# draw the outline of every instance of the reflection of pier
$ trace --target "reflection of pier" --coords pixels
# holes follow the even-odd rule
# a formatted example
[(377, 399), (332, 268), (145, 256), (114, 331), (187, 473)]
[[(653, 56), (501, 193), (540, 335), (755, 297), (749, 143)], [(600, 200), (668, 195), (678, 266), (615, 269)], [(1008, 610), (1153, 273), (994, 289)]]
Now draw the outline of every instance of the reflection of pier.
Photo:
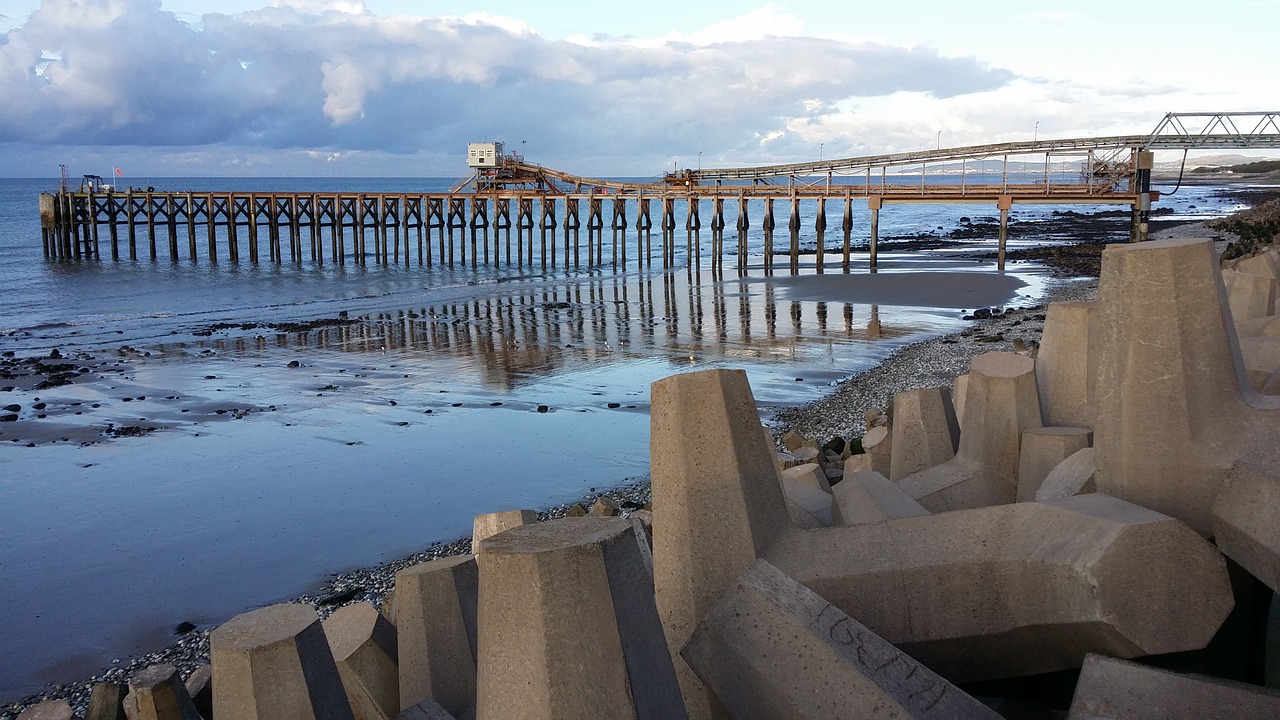
[(667, 272), (627, 281), (615, 278), (503, 296), (434, 304), (369, 316), (360, 322), (302, 331), (213, 340), (211, 346), (225, 352), (250, 352), (275, 347), (304, 347), (369, 354), (392, 350), (421, 351), (430, 362), (445, 356), (475, 363), (490, 386), (509, 387), (573, 366), (630, 358), (663, 358), (678, 367), (727, 357), (790, 361), (826, 353), (831, 343), (902, 337), (914, 329), (882, 323), (877, 306), (778, 299), (771, 284), (746, 281), (719, 281), (705, 284), (682, 273)]
[[(850, 270), (855, 205), (868, 211), (869, 265), (876, 267), (880, 209), (895, 203), (990, 204), (999, 209), (998, 259), (1002, 268), (1009, 210), (1016, 204), (1120, 204), (1133, 209), (1133, 238), (1144, 239), (1153, 194), (1149, 185), (1154, 149), (1280, 148), (1280, 113), (1169, 114), (1150, 135), (1042, 140), (749, 168), (684, 170), (649, 184), (586, 178), (529, 164), (518, 156), (499, 156), (451, 193), (281, 193), (112, 191), (95, 185), (39, 197), (44, 251), (52, 259), (100, 258), (104, 243), (111, 258), (267, 262), (448, 266), (542, 268), (652, 267), (656, 248), (662, 268), (675, 265), (681, 227), (687, 264), (699, 269), (704, 259), (718, 272), (727, 254), (735, 254), (738, 273), (746, 272), (748, 254), (763, 253), (765, 273), (772, 273), (775, 254), (787, 254), (791, 272), (799, 270), (801, 229), (816, 233), (814, 267), (821, 273), (826, 265), (828, 227), (839, 229), (837, 254), (843, 271)], [(710, 234), (710, 249), (702, 248), (703, 217)], [(785, 226), (787, 244), (774, 240), (777, 227)], [(758, 223), (761, 233), (754, 248), (749, 230)], [(998, 173), (985, 172), (988, 162), (997, 164)]]

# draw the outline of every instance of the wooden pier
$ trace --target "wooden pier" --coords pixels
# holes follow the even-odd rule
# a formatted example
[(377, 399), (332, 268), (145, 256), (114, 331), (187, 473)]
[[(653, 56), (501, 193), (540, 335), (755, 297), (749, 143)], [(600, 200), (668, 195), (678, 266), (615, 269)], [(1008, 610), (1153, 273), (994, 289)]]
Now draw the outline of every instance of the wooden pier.
[[(1138, 194), (1086, 184), (946, 185), (867, 185), (675, 187), (650, 194), (609, 189), (560, 193), (505, 189), (478, 192), (373, 194), (109, 191), (65, 191), (39, 196), (44, 255), (51, 259), (90, 259), (295, 264), (306, 262), (325, 264), (557, 268), (652, 267), (655, 254), (663, 268), (675, 264), (677, 242), (684, 242), (689, 265), (722, 270), (732, 242), (738, 271), (745, 272), (749, 253), (762, 252), (766, 272), (774, 272), (775, 256), (785, 255), (793, 272), (801, 263), (800, 230), (812, 230), (816, 236), (815, 266), (820, 273), (826, 264), (828, 235), (838, 237), (841, 269), (849, 271), (855, 237), (869, 241), (869, 262), (876, 266), (880, 209), (895, 203), (989, 204), (999, 209), (1001, 224), (996, 242), (1003, 267), (1008, 211), (1016, 203), (1138, 204)], [(870, 209), (869, 227), (854, 228), (855, 203)], [(763, 246), (749, 247), (748, 229), (758, 222)], [(705, 258), (700, 240), (705, 228), (713, 241)], [(774, 232), (786, 233), (780, 244)]]

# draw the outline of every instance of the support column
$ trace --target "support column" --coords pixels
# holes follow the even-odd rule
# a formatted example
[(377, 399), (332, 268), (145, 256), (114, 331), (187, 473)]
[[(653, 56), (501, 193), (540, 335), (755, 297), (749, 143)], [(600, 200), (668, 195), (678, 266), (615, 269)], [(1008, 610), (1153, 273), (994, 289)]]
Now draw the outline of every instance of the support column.
[(878, 249), (878, 227), (879, 213), (882, 203), (882, 198), (876, 196), (868, 197), (868, 205), (870, 212), (870, 233), (869, 256), (869, 267), (873, 272), (877, 269)]
[(1005, 267), (1007, 231), (1009, 211), (1012, 203), (1012, 197), (1009, 195), (1001, 195), (998, 200), (998, 206), (1000, 217), (999, 228), (997, 269), (1003, 271)]
[(1134, 166), (1136, 170), (1135, 182), (1139, 200), (1137, 205), (1136, 224), (1133, 239), (1138, 242), (1148, 241), (1149, 233), (1149, 223), (1152, 197), (1151, 184), (1151, 175), (1155, 153), (1151, 151), (1135, 151), (1134, 156)]

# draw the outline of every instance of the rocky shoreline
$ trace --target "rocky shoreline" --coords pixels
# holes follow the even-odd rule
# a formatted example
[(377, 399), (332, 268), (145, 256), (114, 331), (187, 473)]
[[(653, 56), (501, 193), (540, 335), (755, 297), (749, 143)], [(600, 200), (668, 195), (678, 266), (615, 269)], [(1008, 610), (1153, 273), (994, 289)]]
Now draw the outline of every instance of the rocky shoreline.
[[(865, 412), (868, 408), (887, 406), (895, 393), (910, 389), (951, 384), (956, 375), (966, 372), (971, 359), (985, 352), (1033, 348), (1041, 333), (1047, 302), (1092, 299), (1097, 288), (1096, 279), (1077, 263), (1065, 262), (1055, 267), (1058, 276), (1050, 285), (1041, 303), (1030, 307), (996, 309), (972, 318), (974, 324), (962, 331), (905, 346), (882, 363), (841, 383), (828, 397), (803, 406), (778, 410), (770, 423), (777, 437), (792, 430), (823, 442), (837, 435), (845, 439), (862, 435)], [(64, 699), (81, 714), (87, 706), (92, 685), (102, 682), (125, 682), (130, 675), (157, 663), (175, 665), (184, 676), (208, 661), (210, 628), (200, 628), (184, 621), (173, 629), (178, 638), (166, 649), (131, 658), (115, 660), (110, 668), (80, 682), (52, 686), (46, 691), (0, 708), (0, 720), (13, 720), (23, 709), (45, 699)], [(351, 602), (366, 601), (380, 607), (387, 592), (393, 587), (396, 572), (416, 563), (471, 552), (470, 537), (436, 544), (427, 549), (378, 566), (336, 574), (317, 591), (292, 600), (316, 607), (322, 617)], [(603, 497), (621, 509), (623, 515), (650, 502), (651, 494), (647, 478), (630, 478), (622, 487), (590, 493), (579, 502), (586, 508)], [(1222, 236), (1198, 223), (1172, 224), (1159, 232), (1161, 238)], [(539, 521), (565, 516), (576, 502), (539, 511)]]

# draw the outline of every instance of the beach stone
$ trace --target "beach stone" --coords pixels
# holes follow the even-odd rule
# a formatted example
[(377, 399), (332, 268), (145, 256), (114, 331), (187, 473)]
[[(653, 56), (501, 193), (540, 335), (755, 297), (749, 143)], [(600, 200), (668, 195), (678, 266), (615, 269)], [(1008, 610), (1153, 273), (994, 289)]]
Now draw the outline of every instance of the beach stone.
[(902, 478), (897, 483), (911, 496), (932, 512), (978, 507), (1014, 502), (1017, 495), (1017, 473), (1022, 433), (1028, 429), (1042, 426), (1039, 400), (1034, 371), (1034, 359), (1013, 353), (993, 352), (977, 356), (971, 363), (965, 410), (965, 428), (961, 433), (957, 455), (947, 462)]
[(967, 394), (969, 375), (966, 373), (957, 376), (953, 382), (952, 391), (952, 399), (959, 428), (963, 431), (965, 398)]
[[(631, 521), (620, 518), (595, 517), (576, 520), (557, 520), (512, 529), (481, 542), (479, 627), (478, 716), (487, 720), (506, 718), (684, 718), (685, 711), (652, 593), (652, 559), (649, 548)], [(766, 462), (765, 446), (758, 432), (751, 432)]]
[[(656, 381), (651, 386), (650, 463), (655, 525), (663, 530), (653, 537), (655, 599), (669, 645), (676, 654), (724, 589), (746, 570), (775, 537), (793, 526), (771, 457), (772, 449), (758, 431), (759, 417), (744, 370), (709, 370), (675, 375)], [(690, 718), (705, 718), (722, 715), (723, 709), (684, 661), (676, 655), (674, 663)]]
[(889, 479), (896, 480), (943, 463), (954, 457), (959, 439), (959, 426), (949, 390), (943, 386), (896, 393), (893, 403), (895, 421), (892, 425), (891, 445), (894, 449), (891, 457)]
[(651, 510), (638, 509), (633, 511), (628, 515), (628, 519), (635, 521), (640, 523), (645, 531), (646, 537), (650, 539), (650, 546), (653, 529), (653, 514)]
[(311, 607), (285, 602), (238, 615), (213, 631), (210, 636), (214, 713), (217, 720), (270, 720), (293, 717), (311, 717), (350, 720), (353, 716), (317, 614)]
[(362, 602), (344, 606), (336, 611), (322, 623), (344, 688), (356, 720), (393, 720), (400, 712), (397, 637), (396, 629), (370, 603)]
[(996, 719), (1000, 716), (764, 560), (757, 560), (719, 599), (698, 625), (680, 653), (737, 720), (899, 717), (903, 718)]
[(1038, 502), (1088, 493), (1096, 492), (1095, 476), (1096, 472), (1095, 451), (1090, 447), (1085, 447), (1071, 454), (1051, 470), (1037, 489), (1033, 500)]
[(73, 709), (65, 700), (45, 700), (24, 710), (17, 716), (17, 720), (72, 720), (74, 716)]
[(1099, 341), (1096, 345), (1098, 417), (1094, 436), (1097, 490), (1178, 518), (1206, 536), (1211, 532), (1211, 510), (1232, 466), (1242, 459), (1273, 466), (1280, 457), (1280, 400), (1257, 395), (1245, 384), (1239, 349), (1234, 339), (1211, 240), (1185, 239), (1110, 246), (1104, 251), (1098, 294)]
[(588, 515), (588, 509), (580, 503), (575, 503), (568, 508), (565, 513), (565, 517), (584, 517)]
[(829, 494), (831, 493), (831, 486), (822, 467), (814, 462), (789, 468), (782, 472), (782, 477), (786, 477)]
[(476, 515), (473, 521), (472, 549), (478, 548), (481, 541), (510, 528), (530, 524), (537, 522), (537, 514), (534, 510), (523, 509), (480, 514)]
[(882, 408), (872, 407), (864, 411), (864, 423), (867, 430), (876, 427), (886, 425), (890, 423), (890, 415)]
[(400, 709), (404, 710), (430, 698), (457, 717), (472, 717), (476, 706), (477, 620), (478, 566), (476, 557), (460, 556), (419, 563), (397, 573), (395, 580)]
[(927, 510), (879, 472), (856, 472), (846, 471), (844, 479), (833, 488), (832, 517), (834, 525), (853, 525), (929, 514)]
[(1094, 302), (1073, 301), (1049, 303), (1040, 345), (1035, 361), (1036, 379), (1044, 423), (1050, 426), (1092, 428), (1096, 417), (1093, 394), (1097, 370), (1090, 363), (1090, 342), (1096, 306)]
[(887, 476), (891, 473), (892, 461), (891, 456), (863, 453), (864, 454), (853, 455), (846, 459), (843, 468), (844, 473), (852, 472), (875, 472)]
[(95, 683), (92, 689), (86, 711), (85, 720), (127, 720), (123, 704), (128, 690), (127, 684), (113, 683)]
[[(708, 370), (665, 378), (652, 384), (651, 473), (656, 522), (662, 530), (654, 539), (656, 600), (670, 647), (681, 648), (721, 594), (758, 558), (762, 557), (952, 682), (1012, 677), (1077, 667), (1087, 651), (1127, 657), (1202, 648), (1212, 637), (1234, 604), (1224, 559), (1211, 544), (1174, 519), (1115, 498), (1094, 494), (1041, 503), (1021, 503), (804, 531), (791, 524), (767, 445), (758, 431), (758, 413), (742, 371)], [(691, 678), (680, 676), (691, 717), (705, 718), (724, 709), (681, 658)]]
[(452, 715), (437, 703), (431, 700), (426, 700), (421, 703), (405, 710), (394, 719), (396, 720), (457, 720)]
[(129, 691), (124, 703), (126, 715), (131, 720), (202, 720), (175, 666), (157, 663), (131, 676), (128, 681)]
[(207, 664), (201, 664), (193, 670), (191, 674), (184, 680), (184, 685), (198, 713), (207, 720), (212, 718), (212, 667)]
[(1092, 437), (1091, 431), (1077, 427), (1043, 427), (1027, 429), (1023, 434), (1019, 457), (1017, 502), (1025, 502), (1037, 499), (1037, 492), (1045, 479), (1053, 469), (1078, 450), (1089, 447)]
[(1184, 674), (1090, 653), (1085, 659), (1071, 704), (1069, 720), (1233, 720), (1245, 718), (1280, 718), (1280, 691), (1201, 675)]
[(795, 466), (801, 463), (789, 452), (778, 452), (774, 455), (776, 469), (780, 472), (784, 470)]
[(1265, 277), (1229, 269), (1224, 269), (1222, 275), (1232, 319), (1238, 321), (1246, 320), (1274, 315), (1276, 311), (1277, 281), (1274, 277)]
[(1280, 338), (1262, 337), (1241, 337), (1239, 343), (1243, 363), (1250, 386), (1259, 393), (1270, 395), (1280, 394), (1280, 383), (1273, 382), (1276, 378), (1276, 373), (1280, 368)]
[(615, 502), (605, 497), (602, 497), (597, 499), (588, 512), (589, 516), (608, 517), (617, 516), (619, 513), (619, 508)]
[(862, 438), (863, 451), (870, 454), (892, 456), (892, 432), (890, 424), (886, 423), (869, 428)]

